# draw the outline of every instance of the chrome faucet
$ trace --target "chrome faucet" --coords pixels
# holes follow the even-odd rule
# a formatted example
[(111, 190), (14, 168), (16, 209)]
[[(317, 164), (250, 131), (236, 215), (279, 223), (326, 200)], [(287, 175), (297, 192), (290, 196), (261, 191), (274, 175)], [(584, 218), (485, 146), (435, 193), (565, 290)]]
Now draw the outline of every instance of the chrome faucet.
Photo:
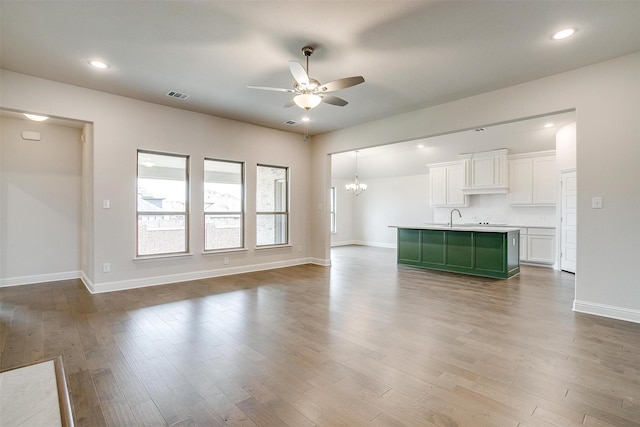
[(452, 209), (450, 213), (450, 222), (449, 224), (451, 228), (453, 225), (453, 213), (454, 211), (458, 213), (460, 219), (461, 217), (462, 219), (461, 211), (460, 213), (459, 209)]

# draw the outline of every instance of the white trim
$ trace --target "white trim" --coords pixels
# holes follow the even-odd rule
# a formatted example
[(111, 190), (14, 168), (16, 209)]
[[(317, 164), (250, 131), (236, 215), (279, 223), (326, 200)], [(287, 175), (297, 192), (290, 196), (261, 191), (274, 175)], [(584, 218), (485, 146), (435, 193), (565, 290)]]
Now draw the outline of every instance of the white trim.
[(392, 249), (396, 249), (397, 245), (396, 243), (389, 243), (373, 242), (359, 241), (355, 241), (354, 244), (358, 245), (376, 247), (388, 248)]
[(253, 272), (275, 269), (313, 263), (311, 259), (307, 258), (301, 258), (299, 259), (234, 267), (212, 270), (205, 270), (192, 272), (149, 277), (111, 282), (93, 284), (87, 287), (92, 294), (99, 293), (123, 290), (174, 283), (218, 277)]
[(357, 244), (356, 241), (352, 240), (349, 240), (347, 241), (332, 242), (330, 247), (345, 246), (353, 245)]
[(92, 281), (88, 278), (84, 272), (83, 271), (80, 278), (87, 289), (90, 293), (94, 293), (93, 290), (93, 285)]
[(640, 323), (640, 310), (628, 309), (629, 308), (618, 307), (584, 301), (574, 300), (573, 307), (573, 311), (605, 317), (636, 323)]
[(394, 243), (386, 243), (372, 242), (353, 240), (349, 240), (351, 241), (332, 242), (331, 247), (345, 246), (354, 245), (364, 246), (379, 247), (385, 248), (396, 249), (398, 244)]
[(331, 260), (329, 259), (311, 258), (309, 258), (309, 263), (317, 265), (322, 266), (328, 267), (331, 266)]
[(77, 271), (39, 275), (27, 276), (5, 279), (0, 279), (0, 287), (35, 284), (40, 283), (74, 279), (80, 279), (91, 294), (146, 287), (202, 279), (268, 270), (306, 264), (313, 264), (327, 267), (331, 266), (331, 259), (302, 258), (301, 259), (229, 268), (153, 277), (95, 284), (81, 271)]
[(188, 252), (184, 253), (159, 254), (140, 256), (134, 257), (133, 260), (134, 263), (148, 262), (151, 261), (163, 261), (169, 259), (179, 258), (192, 257), (194, 253)]
[(0, 287), (4, 287), (33, 284), (58, 281), (64, 280), (77, 279), (82, 277), (82, 271), (67, 271), (69, 272), (64, 272), (44, 274), (9, 278), (0, 279)]
[(256, 246), (255, 249), (256, 251), (267, 250), (276, 249), (289, 248), (293, 248), (293, 244), (289, 243), (285, 243), (287, 244), (275, 244)]

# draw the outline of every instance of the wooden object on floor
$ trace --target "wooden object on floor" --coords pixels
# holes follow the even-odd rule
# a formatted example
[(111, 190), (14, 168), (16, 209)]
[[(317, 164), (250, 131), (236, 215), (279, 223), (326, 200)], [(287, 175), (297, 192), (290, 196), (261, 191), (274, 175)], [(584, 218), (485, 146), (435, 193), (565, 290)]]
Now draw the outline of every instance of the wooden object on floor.
[(395, 249), (355, 247), (334, 248), (331, 268), (309, 265), (96, 295), (90, 295), (78, 280), (0, 289), (0, 368), (62, 354), (77, 426), (315, 426), (490, 426), (561, 425), (640, 426), (640, 325), (573, 312), (574, 275), (546, 268), (523, 266), (520, 275), (506, 280), (488, 279), (396, 265)]

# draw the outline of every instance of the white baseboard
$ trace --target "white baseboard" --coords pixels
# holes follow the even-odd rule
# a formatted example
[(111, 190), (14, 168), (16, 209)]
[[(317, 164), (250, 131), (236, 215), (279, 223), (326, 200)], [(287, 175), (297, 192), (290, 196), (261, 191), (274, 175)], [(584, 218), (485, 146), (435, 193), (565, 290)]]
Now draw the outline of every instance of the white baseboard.
[(211, 270), (207, 270), (142, 278), (103, 283), (91, 284), (90, 281), (84, 282), (88, 290), (93, 294), (131, 289), (197, 280), (252, 272), (268, 270), (312, 263), (322, 265), (323, 260), (317, 260), (308, 258), (299, 259), (259, 264), (242, 266)]
[(358, 244), (354, 241), (350, 240), (350, 241), (332, 242), (330, 247), (346, 246)]
[(573, 306), (573, 310), (577, 312), (595, 315), (605, 317), (626, 321), (637, 323), (640, 323), (640, 310), (636, 310), (620, 307), (582, 301), (574, 300)]
[(309, 263), (317, 265), (322, 266), (328, 267), (331, 266), (331, 261), (330, 259), (310, 258), (309, 259)]
[(27, 276), (12, 278), (0, 279), (0, 287), (4, 287), (42, 283), (73, 279), (81, 279), (88, 291), (93, 294), (152, 286), (231, 275), (274, 269), (306, 264), (313, 264), (323, 266), (330, 266), (332, 261), (316, 258), (302, 258), (302, 259), (219, 269), (152, 277), (95, 284), (88, 278), (84, 272), (78, 271)]
[(82, 278), (82, 271), (69, 271), (67, 272), (62, 272), (45, 274), (25, 276), (9, 278), (0, 279), (0, 287), (5, 287), (23, 285), (42, 283)]
[(349, 241), (346, 241), (331, 243), (331, 247), (345, 246), (354, 245), (365, 246), (378, 247), (396, 249), (397, 246), (396, 243), (388, 243), (372, 242), (364, 241), (353, 240)]
[(91, 280), (86, 276), (84, 272), (83, 271), (80, 278), (87, 289), (90, 293), (94, 293), (93, 290), (93, 284)]
[(354, 244), (358, 245), (376, 247), (395, 249), (397, 247), (396, 243), (386, 243), (376, 242), (360, 241), (356, 241)]

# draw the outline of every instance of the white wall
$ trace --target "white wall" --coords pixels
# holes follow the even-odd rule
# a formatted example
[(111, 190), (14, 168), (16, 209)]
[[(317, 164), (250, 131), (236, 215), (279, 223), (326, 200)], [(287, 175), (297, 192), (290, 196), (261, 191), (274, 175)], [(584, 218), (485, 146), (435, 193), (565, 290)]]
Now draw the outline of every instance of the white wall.
[[(307, 251), (311, 224), (307, 220), (310, 216), (310, 148), (300, 135), (148, 103), (1, 70), (0, 79), (2, 90), (1, 107), (80, 120), (93, 123), (92, 181), (92, 213), (86, 217), (93, 222), (88, 225), (88, 236), (92, 236), (93, 255), (84, 273), (89, 288), (94, 291), (104, 291), (207, 277), (308, 262)], [(191, 156), (191, 256), (135, 261), (136, 199), (136, 149), (145, 149), (187, 154)], [(247, 190), (246, 209), (246, 251), (209, 255), (203, 255), (203, 207), (202, 164), (204, 156), (245, 161)], [(257, 163), (291, 167), (290, 247), (255, 250), (255, 168)], [(111, 263), (111, 273), (102, 273), (102, 263)], [(102, 209), (102, 202), (105, 198), (111, 201), (111, 209)], [(223, 264), (225, 255), (229, 260), (229, 265)]]
[(577, 150), (576, 139), (576, 123), (574, 122), (561, 127), (556, 134), (556, 167), (559, 172), (567, 170), (571, 170), (576, 168), (577, 164), (576, 154)]
[(432, 222), (432, 210), (429, 205), (428, 182), (428, 174), (421, 175), (381, 178), (361, 180), (369, 186), (366, 191), (356, 196), (344, 189), (344, 185), (353, 181), (333, 178), (332, 185), (336, 185), (338, 198), (337, 233), (331, 235), (331, 245), (358, 244), (383, 247), (396, 247), (396, 229), (388, 226), (397, 225), (418, 224)]
[(432, 221), (432, 210), (429, 205), (429, 187), (428, 174), (420, 175), (371, 179), (366, 180), (368, 188), (365, 192), (356, 197), (353, 204), (354, 208), (354, 222), (353, 226), (356, 243), (384, 247), (396, 247), (396, 229), (388, 226), (393, 225), (419, 224)]
[(331, 233), (331, 245), (334, 246), (356, 244), (353, 225), (354, 219), (354, 204), (361, 195), (356, 197), (345, 189), (345, 185), (350, 183), (350, 180), (333, 178), (331, 185), (336, 188), (336, 233)]
[[(328, 154), (431, 136), (500, 122), (576, 109), (578, 189), (578, 257), (574, 308), (579, 311), (640, 322), (640, 270), (636, 267), (640, 261), (640, 222), (636, 219), (640, 208), (640, 119), (640, 52), (601, 63), (503, 89), (325, 134), (314, 138), (312, 150), (312, 166), (314, 203), (324, 203), (323, 196), (330, 182), (327, 165)], [(318, 259), (329, 259), (328, 231), (320, 219), (325, 213), (316, 210), (313, 214), (312, 255)], [(591, 210), (592, 196), (603, 196), (604, 209)]]
[[(3, 117), (0, 120), (1, 135), (0, 140), (0, 227), (0, 285), (8, 285), (76, 277), (80, 269), (80, 253), (82, 162), (81, 129)], [(21, 134), (24, 130), (40, 132), (41, 141), (22, 140)]]

